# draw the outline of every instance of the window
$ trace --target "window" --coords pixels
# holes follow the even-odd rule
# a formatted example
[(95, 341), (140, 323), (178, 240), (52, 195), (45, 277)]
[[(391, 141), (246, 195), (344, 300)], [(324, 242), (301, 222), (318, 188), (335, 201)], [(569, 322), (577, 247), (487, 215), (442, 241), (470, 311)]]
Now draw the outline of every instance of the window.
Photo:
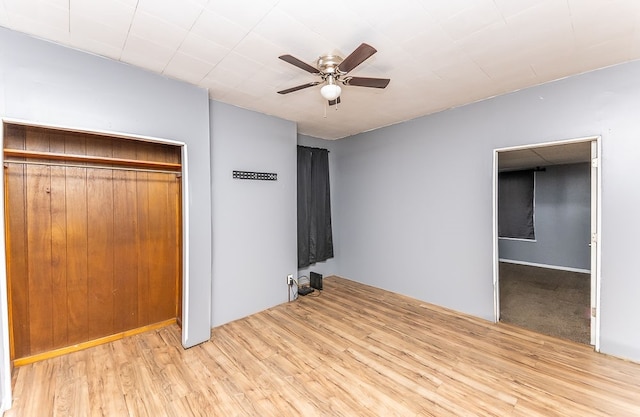
[(535, 239), (534, 216), (534, 170), (525, 170), (499, 173), (498, 180), (498, 229), (499, 237), (506, 238), (526, 239), (531, 240)]

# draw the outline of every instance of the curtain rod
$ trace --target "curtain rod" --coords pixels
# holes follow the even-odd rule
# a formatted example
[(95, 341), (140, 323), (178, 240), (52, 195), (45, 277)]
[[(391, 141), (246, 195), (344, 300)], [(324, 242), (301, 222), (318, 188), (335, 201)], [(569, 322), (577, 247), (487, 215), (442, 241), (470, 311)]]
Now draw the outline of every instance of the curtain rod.
[(326, 148), (312, 147), (301, 145), (297, 145), (298, 147), (303, 148), (309, 149), (322, 150), (327, 151), (329, 153), (331, 152), (327, 149)]
[(539, 167), (525, 168), (511, 168), (503, 169), (498, 171), (499, 173), (516, 172), (526, 172), (530, 171), (537, 172), (546, 172), (546, 167), (541, 167), (537, 166)]

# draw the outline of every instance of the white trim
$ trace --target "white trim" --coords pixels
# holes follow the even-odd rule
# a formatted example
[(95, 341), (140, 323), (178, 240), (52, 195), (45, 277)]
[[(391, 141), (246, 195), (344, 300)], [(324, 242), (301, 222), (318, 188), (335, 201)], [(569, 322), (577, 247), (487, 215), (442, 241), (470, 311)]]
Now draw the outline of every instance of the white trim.
[[(494, 285), (494, 312), (495, 322), (499, 321), (499, 264), (497, 226), (497, 189), (498, 160), (500, 152), (537, 148), (576, 143), (597, 141), (597, 155), (599, 163), (597, 174), (597, 208), (596, 212), (597, 234), (595, 277), (596, 284), (595, 305), (597, 313), (595, 319), (595, 327), (591, 330), (595, 332), (595, 339), (594, 350), (600, 352), (601, 296), (601, 255), (602, 247), (601, 243), (602, 227), (602, 173), (602, 154), (601, 150), (602, 146), (601, 141), (602, 137), (598, 135), (593, 135), (574, 139), (553, 141), (549, 142), (498, 148), (493, 149), (493, 251), (494, 271), (493, 275)], [(592, 271), (586, 270), (575, 269), (573, 271), (590, 273)]]
[(601, 242), (602, 230), (602, 168), (603, 161), (602, 154), (602, 136), (595, 137), (596, 142), (598, 163), (597, 175), (596, 206), (597, 206), (596, 215), (597, 240), (596, 247), (596, 297), (595, 301), (596, 313), (594, 330), (595, 332), (595, 342), (594, 347), (595, 351), (600, 352), (601, 306), (601, 254), (602, 246)]
[(188, 173), (188, 159), (187, 144), (182, 144), (182, 200), (183, 240), (183, 257), (182, 261), (183, 267), (182, 302), (181, 320), (182, 324), (182, 343), (183, 347), (188, 345), (189, 326), (190, 322), (188, 312), (191, 306), (189, 302), (190, 296), (189, 252), (189, 209), (188, 204), (189, 200)]
[(12, 398), (3, 398), (1, 403), (0, 404), (0, 415), (4, 415), (5, 412), (11, 409), (12, 403)]
[(493, 222), (492, 233), (493, 237), (492, 242), (493, 277), (494, 297), (494, 322), (497, 323), (500, 319), (500, 303), (499, 296), (500, 292), (499, 287), (499, 271), (498, 252), (499, 245), (497, 213), (497, 202), (498, 198), (497, 194), (498, 186), (498, 151), (494, 149), (493, 156), (492, 193), (492, 215)]
[(531, 262), (514, 260), (499, 258), (499, 262), (514, 264), (529, 266), (558, 270), (581, 273), (590, 274), (591, 270), (587, 269), (560, 266)]
[(37, 122), (33, 122), (21, 119), (7, 118), (2, 118), (3, 123), (45, 128), (65, 131), (69, 132), (82, 133), (126, 139), (174, 145), (181, 146), (185, 146), (184, 142), (169, 139), (133, 134), (119, 132), (106, 130), (93, 130), (84, 128), (72, 127), (63, 125), (47, 124)]
[(494, 149), (495, 152), (501, 152), (519, 150), (529, 149), (534, 148), (540, 148), (553, 146), (570, 144), (584, 142), (591, 142), (599, 139), (599, 136), (588, 136), (574, 139), (562, 140), (555, 141), (542, 143), (536, 143), (525, 145), (521, 145), (508, 147), (498, 148)]
[[(5, 230), (5, 209), (4, 204), (0, 204), (0, 298), (0, 328), (3, 329), (0, 365), (2, 376), (2, 386), (0, 390), (2, 396), (0, 412), (3, 413), (11, 407), (12, 401), (11, 373), (10, 354), (10, 345), (9, 340), (10, 336), (8, 314), (8, 295), (6, 269)], [(4, 120), (0, 120), (0, 150), (4, 148)], [(0, 175), (0, 194), (4, 202), (4, 169)], [(4, 153), (0, 151), (0, 164), (3, 164), (3, 159)]]

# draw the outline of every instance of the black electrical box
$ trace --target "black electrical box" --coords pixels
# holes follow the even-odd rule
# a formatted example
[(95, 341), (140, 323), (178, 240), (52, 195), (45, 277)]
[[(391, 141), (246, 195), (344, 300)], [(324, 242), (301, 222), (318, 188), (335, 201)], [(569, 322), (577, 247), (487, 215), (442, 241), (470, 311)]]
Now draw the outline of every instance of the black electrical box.
[(310, 286), (315, 289), (320, 290), (324, 289), (323, 288), (322, 279), (323, 279), (323, 275), (318, 273), (312, 272), (310, 272)]

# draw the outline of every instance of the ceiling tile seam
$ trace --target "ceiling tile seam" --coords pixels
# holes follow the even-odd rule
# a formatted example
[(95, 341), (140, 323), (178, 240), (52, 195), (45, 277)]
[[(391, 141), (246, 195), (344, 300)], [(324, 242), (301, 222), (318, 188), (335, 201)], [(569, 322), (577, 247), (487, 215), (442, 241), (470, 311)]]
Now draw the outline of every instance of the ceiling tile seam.
[(508, 26), (507, 20), (498, 4), (497, 5), (496, 0), (493, 0), (493, 3), (496, 9), (500, 15), (504, 23)]
[[(469, 55), (465, 53), (464, 55), (468, 57), (470, 61), (474, 63), (477, 68), (486, 76), (488, 80), (490, 80), (494, 81), (494, 80), (476, 60), (470, 57), (467, 56)], [(463, 49), (459, 47), (458, 41), (454, 41), (454, 44), (461, 50)]]
[(565, 0), (570, 19), (571, 29), (573, 41), (573, 46), (575, 51), (578, 47), (578, 42), (577, 35), (575, 29), (574, 21), (570, 3), (569, 0)]
[(636, 14), (636, 20), (634, 26), (633, 33), (634, 37), (634, 41), (632, 41), (632, 44), (630, 49), (630, 53), (632, 53), (631, 51), (635, 48), (639, 46), (640, 46), (640, 14)]
[(232, 53), (239, 44), (243, 42), (264, 19), (274, 10), (279, 3), (279, 1), (277, 1), (245, 34), (234, 46), (227, 51), (224, 55), (209, 71), (198, 83), (200, 83), (209, 77), (210, 74)]
[(131, 35), (131, 31), (134, 19), (138, 10), (139, 2), (139, 0), (137, 0), (135, 4), (134, 10), (131, 16), (131, 18), (125, 39), (125, 41), (120, 52), (120, 56), (118, 58), (119, 61), (122, 61), (122, 56), (129, 40)]
[[(179, 45), (177, 46), (172, 55), (163, 68), (162, 67), (161, 73), (164, 74), (167, 67), (172, 61), (175, 57), (189, 35), (193, 29), (196, 23), (201, 17), (205, 10), (205, 7), (203, 6), (198, 15), (193, 21)], [(200, 82), (205, 78), (201, 78), (198, 82)], [(192, 57), (197, 59), (199, 57)]]
[(470, 60), (475, 63), (478, 68), (482, 71), (489, 80), (495, 81), (497, 81), (493, 79), (482, 66), (473, 59)]
[(536, 151), (536, 149), (531, 149), (532, 152), (536, 154), (539, 158), (548, 163), (551, 164), (552, 162), (547, 159), (541, 155), (541, 154)]

